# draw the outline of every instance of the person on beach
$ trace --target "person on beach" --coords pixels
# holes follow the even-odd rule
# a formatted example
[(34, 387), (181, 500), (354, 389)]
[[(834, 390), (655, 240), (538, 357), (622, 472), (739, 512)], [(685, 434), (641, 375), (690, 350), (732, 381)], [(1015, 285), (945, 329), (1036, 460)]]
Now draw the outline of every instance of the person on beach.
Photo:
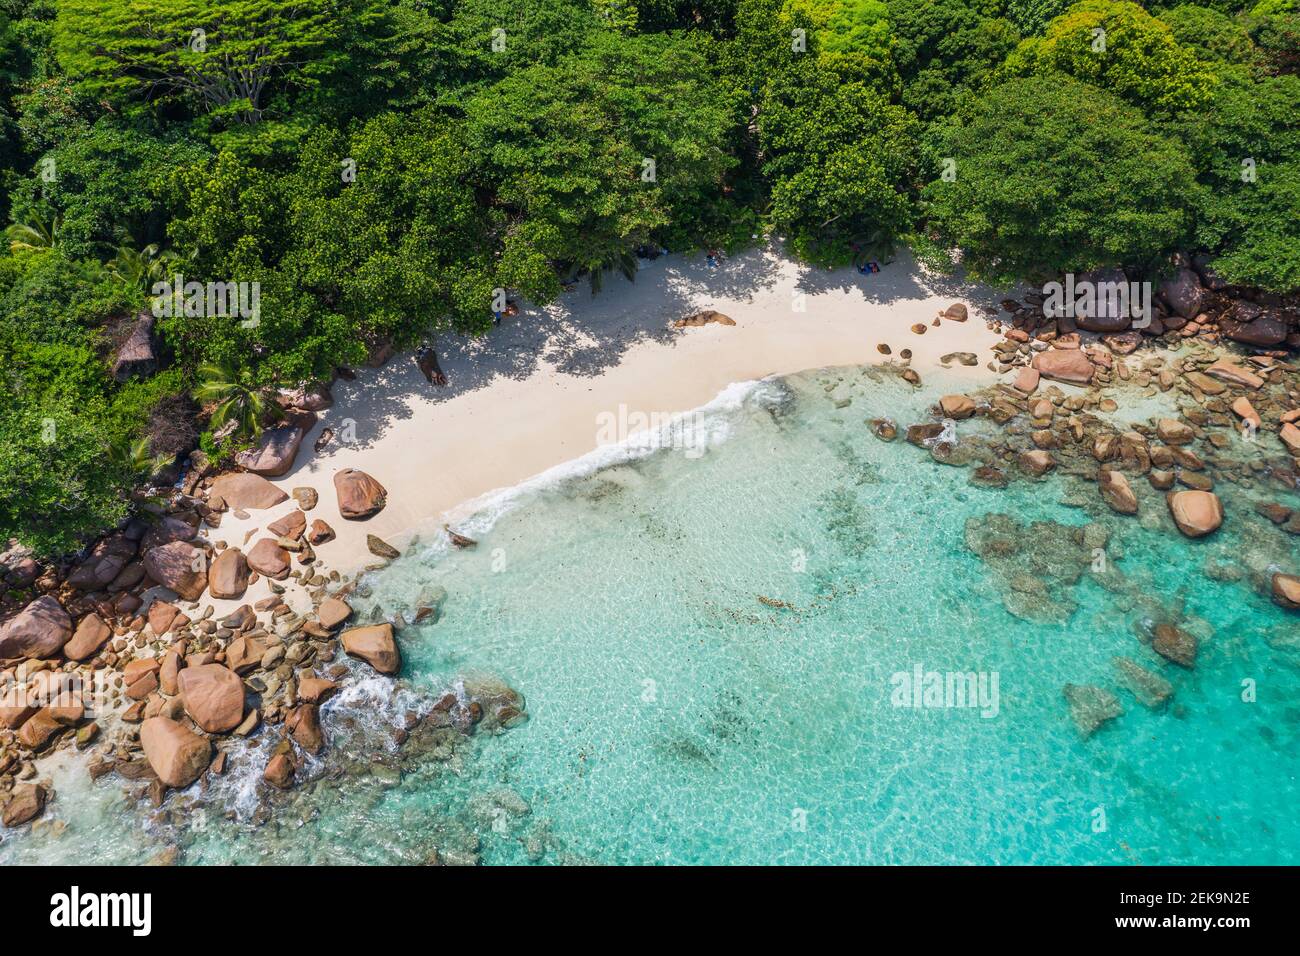
[(448, 379), (440, 368), (436, 354), (431, 345), (425, 344), (420, 347), (415, 354), (415, 362), (429, 383), (441, 387), (447, 387)]
[(498, 327), (501, 323), (502, 317), (513, 317), (518, 314), (519, 309), (515, 302), (511, 301), (507, 301), (503, 310), (498, 310), (494, 311), (495, 323)]

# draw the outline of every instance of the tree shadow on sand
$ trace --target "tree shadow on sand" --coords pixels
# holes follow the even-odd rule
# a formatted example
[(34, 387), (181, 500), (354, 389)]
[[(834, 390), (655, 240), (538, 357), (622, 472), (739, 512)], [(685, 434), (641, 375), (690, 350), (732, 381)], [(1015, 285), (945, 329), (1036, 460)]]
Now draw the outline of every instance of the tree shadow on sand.
[(998, 290), (971, 282), (960, 267), (953, 275), (940, 273), (922, 268), (907, 249), (900, 249), (893, 260), (880, 263), (880, 272), (862, 274), (855, 266), (830, 270), (801, 265), (796, 287), (809, 295), (832, 293), (859, 294), (864, 304), (886, 306), (902, 301), (939, 297), (968, 301), (975, 306), (997, 310), (1000, 300), (1006, 297), (1009, 290)]
[[(430, 402), (434, 405), (487, 386), (499, 378), (525, 380), (548, 365), (564, 375), (593, 378), (618, 365), (629, 350), (644, 342), (672, 343), (687, 330), (672, 328), (673, 321), (705, 308), (727, 309), (727, 303), (747, 303), (772, 294), (792, 267), (798, 270), (794, 288), (811, 296), (836, 291), (860, 296), (863, 304), (876, 306), (931, 297), (949, 297), (995, 308), (1000, 294), (966, 281), (963, 277), (926, 273), (905, 250), (877, 273), (863, 274), (851, 267), (828, 270), (793, 264), (777, 245), (749, 249), (711, 264), (704, 254), (670, 255), (642, 263), (635, 282), (615, 273), (606, 274), (602, 290), (593, 296), (586, 278), (563, 293), (557, 302), (541, 307), (527, 306), (480, 338), (444, 333), (433, 342), (449, 384), (437, 389), (425, 380), (409, 353), (400, 353), (379, 369), (358, 368), (355, 382), (335, 382), (336, 402), (303, 442), (310, 447), (327, 426), (338, 434), (350, 427), (350, 447), (367, 448), (382, 439), (391, 422), (409, 419)], [(348, 416), (348, 410), (364, 409), (364, 419)]]

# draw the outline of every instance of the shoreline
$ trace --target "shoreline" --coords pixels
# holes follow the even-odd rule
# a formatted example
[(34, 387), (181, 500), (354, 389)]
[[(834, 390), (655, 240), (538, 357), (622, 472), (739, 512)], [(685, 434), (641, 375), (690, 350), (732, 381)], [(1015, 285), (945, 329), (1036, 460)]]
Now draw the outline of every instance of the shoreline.
[[(699, 256), (668, 255), (644, 265), (635, 283), (618, 276), (597, 296), (581, 286), (550, 307), (523, 309), (484, 339), (436, 344), (451, 385), (442, 389), (427, 385), (408, 352), (395, 355), (379, 369), (357, 369), (355, 381), (335, 380), (332, 406), (320, 413), (287, 474), (269, 480), (286, 493), (303, 486), (314, 488), (337, 536), (316, 549), (323, 563), (347, 576), (375, 561), (365, 545), (368, 534), (377, 536), (400, 550), (416, 537), (466, 515), (474, 505), (602, 447), (602, 423), (668, 418), (698, 410), (735, 384), (833, 366), (897, 363), (904, 348), (912, 352), (905, 364), (922, 376), (940, 371), (970, 388), (999, 378), (985, 366), (990, 349), (1002, 339), (980, 312), (997, 306), (991, 290), (927, 274), (904, 255), (877, 274), (861, 275), (856, 269), (810, 270), (767, 247), (739, 253), (711, 271)], [(389, 492), (385, 510), (364, 521), (337, 521), (332, 476), (347, 467), (372, 474)], [(262, 511), (238, 521), (228, 512), (220, 529), (208, 529), (208, 536), (236, 543), (270, 518)], [(673, 321), (702, 310), (719, 310), (736, 323), (674, 329)], [(967, 321), (930, 323), (954, 302), (968, 306)], [(954, 351), (978, 356), (975, 367), (940, 360)], [(317, 454), (311, 448), (327, 427), (336, 437)]]
[[(208, 735), (218, 753), (199, 792), (187, 789), (186, 807), (204, 803), (209, 786), (258, 797), (255, 819), (270, 814), (275, 792), (293, 789), (295, 772), (314, 780), (315, 767), (296, 751), (320, 755), (319, 724), (329, 693), (347, 697), (373, 674), (335, 628), (351, 616), (354, 629), (388, 628), (391, 636), (441, 610), (442, 588), (411, 587), (384, 611), (375, 603), (323, 626), (325, 598), (349, 599), (364, 573), (386, 566), (365, 547), (371, 533), (404, 550), (444, 519), (486, 518), (459, 527), (478, 536), (502, 506), (558, 479), (675, 443), (602, 435), (599, 416), (631, 404), (625, 396), (662, 385), (662, 365), (689, 353), (690, 368), (659, 391), (684, 398), (748, 363), (788, 361), (800, 367), (734, 381), (684, 409), (650, 408), (666, 417), (722, 422), (722, 433), (703, 432), (709, 444), (726, 435), (728, 413), (768, 381), (812, 373), (816, 399), (846, 410), (856, 392), (846, 373), (856, 368), (874, 383), (888, 378), (913, 399), (873, 409), (890, 417), (864, 420), (858, 406), (845, 412), (882, 441), (920, 447), (934, 465), (971, 467), (969, 484), (992, 488), (1042, 480), (1055, 471), (1072, 486), (1059, 503), (1097, 514), (1126, 515), (1145, 530), (1192, 538), (1216, 531), (1223, 517), (1180, 511), (1175, 496), (1204, 495), (1218, 483), (1241, 486), (1229, 501), (1232, 522), (1253, 511), (1275, 525), (1292, 517), (1292, 508), (1274, 502), (1261, 511), (1259, 493), (1276, 484), (1284, 467), (1285, 435), (1261, 447), (1269, 463), (1242, 458), (1250, 440), (1231, 436), (1244, 401), (1254, 400), (1266, 432), (1300, 417), (1285, 383), (1292, 368), (1267, 356), (1243, 357), (1226, 343), (1168, 336), (1141, 353), (1118, 352), (1090, 335), (1046, 333), (1032, 346), (1000, 315), (981, 320), (968, 297), (952, 294), (876, 303), (888, 319), (863, 329), (860, 301), (842, 287), (826, 293), (843, 301), (817, 318), (819, 333), (787, 324), (770, 299), (790, 290), (777, 284), (764, 302), (709, 302), (728, 310), (736, 326), (710, 324), (663, 336), (632, 336), (617, 361), (582, 376), (567, 366), (584, 304), (604, 319), (663, 295), (675, 275), (669, 269), (650, 290), (545, 310), (535, 364), (507, 374), (498, 342), (478, 340), (445, 353), (451, 388), (432, 390), (406, 355), (336, 384), (336, 396), (304, 441), (351, 419), (357, 441), (337, 443), (318, 455), (300, 449), (293, 469), (270, 482), (287, 494), (304, 485), (321, 497), (310, 509), (291, 499), (237, 518), (228, 504), (198, 530), (219, 552), (243, 548), (290, 515), (325, 518), (338, 533), (279, 582), (260, 576), (235, 598), (184, 600), (156, 585), (138, 593), (144, 615), (152, 598), (177, 602), (192, 623), (160, 635), (141, 615), (99, 659), (109, 677), (184, 655), (187, 668), (212, 660), (242, 675), (259, 696), (240, 729)], [(85, 765), (93, 782), (111, 768), (129, 782), (146, 780), (134, 723), (153, 714), (183, 720), (184, 699), (167, 686), (146, 696), (112, 690), (110, 706), (94, 715), (105, 727), (83, 760), (63, 745), (31, 756), (24, 776), (54, 794)], [(1012, 617), (1051, 624), (1060, 610), (1047, 591), (1027, 596), (1012, 583), (1022, 567), (979, 552), (980, 541), (1028, 538), (1029, 531), (986, 521), (975, 547)], [(341, 521), (330, 479), (342, 467), (360, 467), (387, 486), (390, 504), (369, 520)], [(1272, 573), (1287, 563), (1275, 540), (1300, 532), (1287, 525), (1244, 559), (1235, 579), (1287, 609), (1293, 575)], [(495, 676), (474, 689), (436, 690), (457, 714), (478, 701), (493, 705), (489, 733), (527, 721), (520, 694)], [(474, 727), (441, 710), (422, 718), (410, 709), (374, 738), (403, 744), (412, 725), (438, 737), (424, 742), (437, 747)], [(449, 475), (429, 472), (447, 440), (416, 442), (428, 425), (465, 435), (464, 469)], [(486, 459), (473, 453), (503, 440), (494, 423), (528, 437), (530, 457)], [(1030, 369), (1074, 370), (1082, 361), (1090, 371), (1087, 385), (1047, 378), (1022, 388), (1018, 379)], [(1192, 668), (1200, 635), (1171, 626), (1184, 643), (1157, 652), (1179, 667)], [(955, 301), (967, 303), (969, 321), (910, 328)], [(127, 799), (161, 808), (168, 792), (156, 780)], [(438, 497), (475, 480), (487, 486), (482, 494), (457, 500)], [(771, 337), (805, 340), (781, 355), (762, 346)], [(1181, 610), (1151, 605), (1152, 620), (1182, 621)], [(817, 364), (800, 364), (829, 344), (845, 352)], [(983, 348), (1010, 344), (1001, 361), (979, 362)], [(502, 467), (525, 472), (512, 483), (490, 483)], [(207, 483), (181, 511), (204, 512)], [(327, 693), (299, 692), (298, 678), (329, 685)], [(635, 328), (666, 327), (673, 317), (656, 314)], [(286, 759), (293, 765), (286, 784), (270, 772)], [(559, 395), (550, 406), (529, 403), (528, 395)], [(943, 363), (949, 352), (970, 351), (976, 357)], [(1130, 587), (1122, 599), (1137, 607), (1143, 595)], [(1068, 552), (1079, 543), (1070, 537), (1051, 546)], [(525, 398), (526, 417), (505, 394)], [(389, 687), (397, 672), (382, 670), (378, 679)], [(350, 750), (339, 767), (357, 765)], [(559, 330), (571, 337), (554, 346)]]

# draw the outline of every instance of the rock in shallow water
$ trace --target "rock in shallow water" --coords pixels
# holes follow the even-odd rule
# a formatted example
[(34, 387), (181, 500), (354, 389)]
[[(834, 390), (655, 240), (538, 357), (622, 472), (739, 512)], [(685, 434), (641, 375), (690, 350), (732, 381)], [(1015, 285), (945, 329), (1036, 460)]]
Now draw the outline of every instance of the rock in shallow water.
[(401, 557), (401, 552), (377, 536), (370, 533), (367, 537), (367, 547), (371, 554), (383, 558), (393, 560)]
[(1130, 658), (1121, 656), (1113, 658), (1113, 663), (1120, 681), (1144, 706), (1155, 709), (1164, 705), (1173, 694), (1173, 688), (1169, 681), (1157, 674), (1143, 667)]
[(319, 718), (318, 706), (311, 703), (304, 703), (293, 709), (285, 721), (285, 727), (297, 744), (310, 754), (318, 754), (325, 748), (325, 737)]
[(286, 755), (281, 753), (274, 756), (269, 760), (263, 774), (263, 779), (271, 785), (280, 790), (287, 790), (292, 787), (294, 778), (294, 767)]
[(1224, 514), (1222, 505), (1218, 497), (1213, 492), (1198, 490), (1171, 492), (1167, 497), (1168, 507), (1178, 529), (1186, 536), (1196, 538), (1210, 534), (1221, 526)]
[(1284, 608), (1293, 609), (1300, 608), (1300, 576), (1280, 573), (1275, 573), (1271, 579), (1271, 591), (1274, 602)]
[(1006, 488), (1009, 483), (1008, 476), (1001, 470), (995, 466), (985, 465), (975, 469), (970, 478), (970, 483), (981, 487), (994, 488)]
[(35, 784), (20, 784), (15, 786), (4, 808), (0, 821), (6, 827), (17, 827), (34, 819), (43, 812), (47, 794), (42, 786)]
[(1198, 649), (1198, 640), (1194, 635), (1183, 629), (1166, 622), (1155, 625), (1152, 640), (1152, 648), (1168, 660), (1187, 668), (1194, 667)]
[(1038, 623), (1065, 623), (1078, 607), (1070, 596), (1070, 590), (1093, 564), (1095, 551), (1104, 550), (1107, 540), (1103, 527), (1093, 524), (1078, 528), (1045, 521), (1022, 524), (1009, 515), (994, 513), (967, 519), (964, 537), (966, 547), (985, 563), (1008, 611), (1019, 618)]
[(394, 636), (392, 624), (385, 623), (351, 629), (342, 633), (341, 640), (344, 649), (348, 655), (365, 661), (378, 672), (391, 675), (397, 673), (401, 666), (401, 655)]
[(1042, 449), (1035, 449), (1028, 451), (1022, 452), (1018, 458), (1018, 464), (1023, 473), (1032, 477), (1040, 477), (1055, 468), (1056, 462), (1050, 451)]
[(1136, 514), (1138, 509), (1137, 499), (1126, 477), (1118, 471), (1102, 470), (1099, 476), (1099, 487), (1102, 498), (1110, 508), (1118, 513), (1128, 515)]
[(968, 395), (954, 394), (942, 396), (939, 403), (943, 416), (956, 420), (963, 420), (971, 417), (977, 412), (977, 404)]
[(194, 782), (207, 767), (211, 756), (211, 745), (207, 740), (193, 733), (177, 722), (165, 717), (152, 717), (143, 722), (140, 729), (140, 741), (149, 765), (161, 780), (170, 787), (183, 788)]
[(298, 691), (298, 698), (305, 702), (319, 705), (325, 702), (338, 691), (338, 683), (327, 679), (315, 677), (305, 677), (300, 680)]
[(888, 442), (894, 441), (897, 435), (897, 426), (891, 419), (883, 418), (872, 419), (869, 423), (874, 435), (881, 440)]
[(936, 422), (930, 422), (912, 425), (907, 428), (905, 437), (908, 442), (919, 447), (926, 447), (926, 443), (935, 439), (944, 433), (944, 427), (942, 423)]
[(1066, 684), (1062, 689), (1068, 703), (1070, 716), (1081, 734), (1085, 739), (1091, 736), (1105, 723), (1121, 715), (1123, 710), (1117, 697), (1109, 691), (1094, 685), (1084, 685)]

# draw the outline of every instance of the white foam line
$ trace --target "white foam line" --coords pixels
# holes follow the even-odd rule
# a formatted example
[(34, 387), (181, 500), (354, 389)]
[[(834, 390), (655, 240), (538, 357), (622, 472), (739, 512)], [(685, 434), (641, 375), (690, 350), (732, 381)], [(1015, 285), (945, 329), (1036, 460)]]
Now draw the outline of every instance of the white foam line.
[[(705, 405), (674, 414), (661, 426), (636, 432), (619, 441), (603, 445), (579, 457), (552, 467), (515, 485), (494, 490), (463, 503), (447, 514), (448, 521), (470, 536), (487, 534), (500, 518), (514, 509), (526, 499), (576, 478), (585, 477), (609, 467), (645, 458), (663, 449), (681, 446), (684, 441), (691, 450), (717, 447), (731, 436), (731, 424), (725, 417), (742, 409), (747, 400), (778, 380), (774, 377), (732, 383)], [(711, 419), (704, 429), (695, 428), (701, 415)], [(444, 550), (446, 541), (433, 547), (429, 551)]]

